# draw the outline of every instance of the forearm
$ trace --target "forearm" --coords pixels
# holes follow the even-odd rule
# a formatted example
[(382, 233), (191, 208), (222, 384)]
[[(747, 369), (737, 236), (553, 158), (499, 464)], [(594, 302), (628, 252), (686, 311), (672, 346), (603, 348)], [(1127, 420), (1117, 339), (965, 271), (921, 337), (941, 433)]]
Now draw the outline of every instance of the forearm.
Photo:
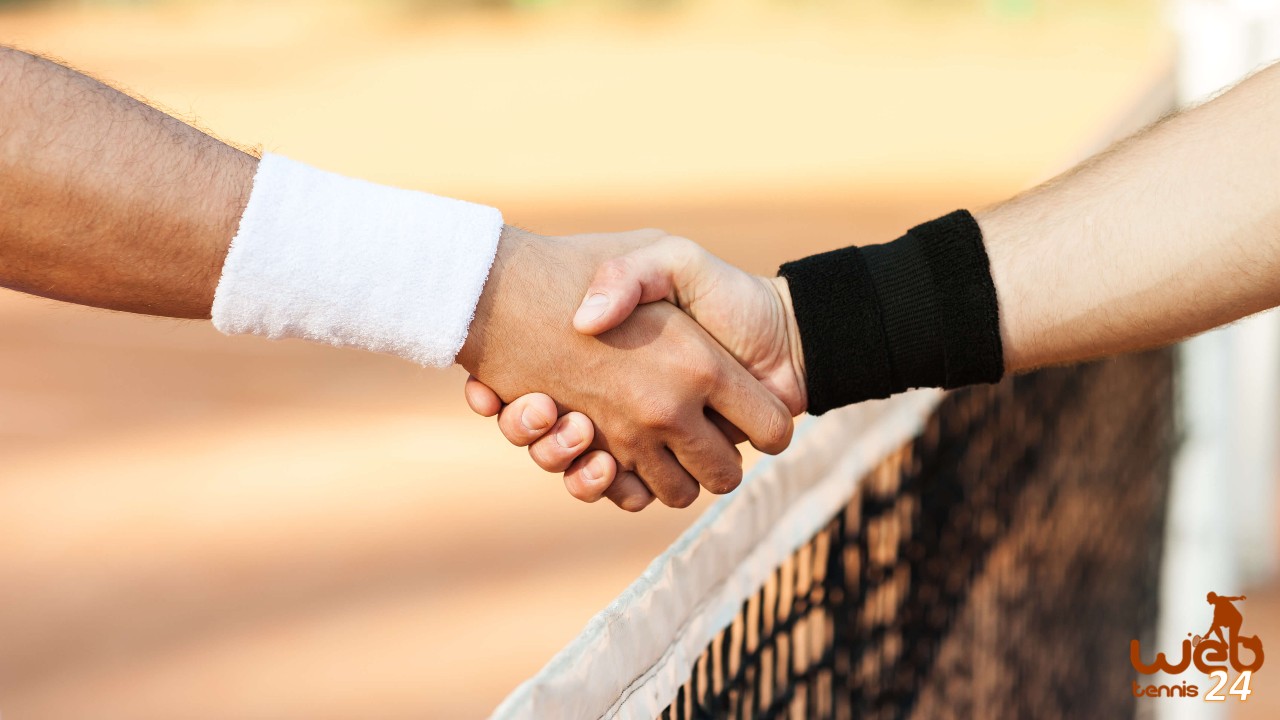
[(45, 297), (111, 309), (184, 318), (208, 318), (222, 264), (252, 186), (257, 159), (96, 81), (57, 64), (0, 46), (0, 285)]
[(1280, 304), (1280, 66), (1271, 67), (1211, 102), (1163, 122), (1043, 186), (978, 215), (997, 291), (1006, 369), (1016, 371), (1162, 345)]

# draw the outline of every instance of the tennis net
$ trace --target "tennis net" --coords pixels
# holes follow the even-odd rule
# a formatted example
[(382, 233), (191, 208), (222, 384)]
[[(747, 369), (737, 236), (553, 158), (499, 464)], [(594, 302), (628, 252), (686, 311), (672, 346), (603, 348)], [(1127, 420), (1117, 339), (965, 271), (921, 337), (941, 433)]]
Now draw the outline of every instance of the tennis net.
[(1156, 618), (1161, 550), (1174, 430), (1173, 353), (1159, 350), (1068, 368), (1055, 368), (949, 394), (925, 391), (838, 411), (802, 424), (792, 450), (759, 466), (737, 492), (719, 502), (536, 677), (520, 687), (494, 714), (499, 718), (1058, 718), (1134, 716), (1128, 642), (1152, 637)]

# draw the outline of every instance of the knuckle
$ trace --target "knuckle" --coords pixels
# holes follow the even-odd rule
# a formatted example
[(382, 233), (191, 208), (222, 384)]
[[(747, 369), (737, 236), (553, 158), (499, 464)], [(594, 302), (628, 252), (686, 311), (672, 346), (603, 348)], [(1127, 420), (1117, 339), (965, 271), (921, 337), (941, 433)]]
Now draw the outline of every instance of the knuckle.
[(599, 267), (597, 273), (597, 279), (602, 282), (607, 283), (615, 283), (626, 279), (630, 276), (631, 266), (630, 260), (624, 256), (612, 258), (603, 262)]
[(685, 252), (700, 248), (697, 244), (683, 236), (666, 234), (659, 242), (666, 247), (671, 250), (679, 252)]
[(686, 261), (692, 260), (705, 251), (699, 244), (685, 237), (674, 235), (667, 235), (658, 242), (673, 257)]
[(723, 378), (723, 370), (720, 364), (711, 359), (701, 355), (687, 365), (687, 375), (698, 387), (707, 387), (717, 385)]
[(676, 384), (683, 386), (702, 385), (707, 383), (720, 381), (724, 375), (724, 369), (717, 354), (718, 347), (713, 347), (700, 337), (678, 336), (669, 339), (667, 349), (660, 357), (661, 367), (659, 371), (665, 376), (677, 380)]
[(679, 426), (680, 409), (676, 403), (663, 399), (647, 401), (642, 405), (637, 419), (642, 427), (651, 431), (666, 431), (674, 429)]

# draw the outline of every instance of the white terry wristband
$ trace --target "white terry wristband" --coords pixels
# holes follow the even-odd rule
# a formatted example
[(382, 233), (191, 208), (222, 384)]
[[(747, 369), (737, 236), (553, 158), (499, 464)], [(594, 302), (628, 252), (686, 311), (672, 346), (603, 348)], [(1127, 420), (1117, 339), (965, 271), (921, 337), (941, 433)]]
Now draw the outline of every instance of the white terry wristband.
[(212, 306), (212, 321), (223, 333), (302, 338), (333, 345), (394, 354), (425, 366), (448, 367), (464, 342), (495, 253), (503, 222), (498, 209), (418, 192), (388, 187), (323, 171), (268, 153), (260, 161), (250, 198), (228, 252)]

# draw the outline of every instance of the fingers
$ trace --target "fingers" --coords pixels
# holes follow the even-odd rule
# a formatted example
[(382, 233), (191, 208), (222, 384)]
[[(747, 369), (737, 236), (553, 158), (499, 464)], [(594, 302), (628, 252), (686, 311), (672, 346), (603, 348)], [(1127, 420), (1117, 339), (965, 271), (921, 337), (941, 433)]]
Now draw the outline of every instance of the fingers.
[[(617, 475), (617, 463), (610, 454), (602, 450), (595, 450), (581, 456), (570, 465), (564, 475), (565, 487), (574, 498), (589, 503), (594, 503), (610, 491)], [(647, 505), (652, 499), (651, 495), (640, 507)], [(649, 491), (641, 485), (646, 496)]]
[(473, 375), (469, 375), (464, 387), (464, 395), (469, 406), (476, 413), (484, 417), (490, 417), (497, 414), (502, 408), (502, 402), (498, 395), (486, 385), (477, 379)]
[(603, 495), (620, 508), (629, 512), (638, 512), (646, 507), (654, 501), (655, 496), (636, 474), (631, 472), (623, 472), (618, 474), (616, 478)]
[(546, 434), (532, 442), (529, 447), (530, 456), (538, 466), (549, 472), (564, 472), (577, 457), (586, 451), (594, 440), (594, 425), (583, 413), (570, 412), (559, 419)]
[[(573, 460), (586, 450), (594, 440), (594, 426), (586, 416), (577, 412), (570, 412), (556, 420), (558, 408), (549, 396), (539, 393), (532, 393), (520, 397), (499, 411), (499, 427), (505, 438), (515, 446), (529, 446), (530, 455), (538, 466), (550, 472), (564, 472)], [(492, 390), (473, 377), (468, 377), (466, 389), (467, 402), (475, 412), (487, 416), (498, 413), (494, 406), (500, 406), (500, 401)]]
[(726, 436), (720, 425), (734, 432), (739, 432), (725, 420), (711, 413), (694, 437), (683, 439), (677, 444), (675, 454), (664, 449), (644, 464), (647, 470), (648, 484), (633, 472), (618, 471), (615, 459), (605, 451), (597, 450), (586, 453), (571, 464), (565, 475), (566, 489), (577, 499), (591, 503), (605, 496), (621, 509), (633, 512), (642, 510), (658, 498), (671, 507), (686, 507), (697, 498), (699, 483), (709, 491), (718, 494), (730, 491), (742, 482), (741, 455)]
[(789, 445), (793, 429), (792, 418), (786, 407), (757, 380), (736, 363), (726, 362), (720, 380), (712, 386), (709, 399), (712, 409), (732, 425), (741, 430), (758, 450), (771, 454), (777, 454)]
[(712, 409), (707, 409), (706, 414), (709, 420), (721, 431), (731, 444), (736, 445), (748, 440), (747, 435)]
[[(566, 489), (576, 499), (592, 504), (605, 496), (622, 510), (638, 513), (654, 501), (655, 495), (634, 472), (619, 473), (616, 462), (609, 453), (601, 450), (587, 451), (594, 440), (594, 426), (583, 413), (570, 412), (551, 423), (549, 418), (555, 418), (556, 404), (545, 394), (535, 393), (519, 397), (500, 411), (499, 428), (511, 444), (529, 447), (530, 456), (539, 467), (550, 472), (563, 472)], [(682, 507), (696, 499), (697, 485), (673, 458), (660, 464), (671, 504)], [(491, 390), (473, 378), (468, 381), (467, 398), (473, 409), (483, 414)], [(494, 405), (499, 404), (494, 394)]]
[(714, 494), (724, 494), (736, 488), (742, 479), (742, 456), (709, 418), (699, 418), (699, 425), (673, 439), (670, 449), (679, 463), (701, 486)]
[(631, 472), (618, 479), (616, 460), (609, 453), (602, 450), (586, 452), (594, 439), (594, 426), (583, 413), (571, 412), (559, 418), (550, 428), (542, 427), (546, 417), (554, 417), (556, 406), (548, 396), (536, 393), (521, 397), (503, 409), (499, 418), (499, 425), (504, 437), (517, 446), (528, 445), (531, 457), (538, 466), (549, 472), (564, 472), (565, 489), (577, 499), (591, 504), (606, 496), (623, 509), (636, 513), (651, 503), (654, 497), (640, 479)]
[(669, 238), (605, 262), (598, 268), (573, 319), (574, 328), (583, 334), (596, 335), (616, 327), (630, 315), (638, 305), (670, 298), (682, 280), (681, 274), (690, 266), (690, 260), (699, 247), (682, 238)]
[(652, 494), (666, 506), (676, 508), (685, 508), (692, 504), (699, 494), (699, 485), (667, 448), (663, 447), (651, 453), (638, 463), (638, 470)]
[(520, 397), (501, 410), (498, 421), (499, 427), (503, 435), (514, 445), (524, 447), (543, 437), (557, 420), (557, 408), (555, 403), (549, 396), (539, 393), (532, 393)]

